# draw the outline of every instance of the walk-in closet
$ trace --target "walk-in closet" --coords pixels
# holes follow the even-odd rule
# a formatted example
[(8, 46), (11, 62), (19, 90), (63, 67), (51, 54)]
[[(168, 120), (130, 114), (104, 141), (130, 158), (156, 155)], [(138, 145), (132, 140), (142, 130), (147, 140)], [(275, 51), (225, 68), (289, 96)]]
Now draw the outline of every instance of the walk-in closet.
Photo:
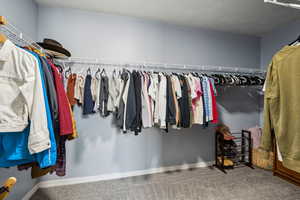
[(300, 0), (294, 0), (152, 0), (1, 0), (0, 5), (0, 200), (263, 200), (300, 200)]

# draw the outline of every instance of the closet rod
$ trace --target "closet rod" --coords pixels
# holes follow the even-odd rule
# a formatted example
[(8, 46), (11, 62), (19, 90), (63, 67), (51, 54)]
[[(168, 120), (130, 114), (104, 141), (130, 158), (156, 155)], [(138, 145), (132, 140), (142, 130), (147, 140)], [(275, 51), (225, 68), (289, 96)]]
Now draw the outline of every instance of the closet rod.
[(74, 57), (66, 59), (57, 59), (55, 60), (63, 64), (68, 64), (71, 68), (75, 64), (87, 65), (89, 67), (96, 67), (101, 68), (106, 67), (110, 67), (137, 68), (143, 70), (152, 69), (152, 70), (156, 69), (173, 70), (199, 71), (214, 72), (233, 73), (237, 73), (260, 74), (265, 74), (267, 71), (258, 69), (250, 68), (229, 67), (221, 66), (198, 65), (177, 64), (163, 63), (140, 61), (127, 61), (119, 62), (102, 59), (90, 58), (85, 58)]
[(25, 45), (26, 46), (31, 46), (38, 50), (42, 53), (45, 53), (44, 49), (30, 38), (9, 22), (8, 21), (4, 16), (0, 16), (0, 32), (4, 33), (7, 37), (8, 39), (17, 44), (21, 46)]
[(300, 4), (293, 3), (289, 3), (281, 2), (277, 0), (264, 0), (265, 3), (269, 3), (281, 6), (293, 8), (298, 9), (300, 9)]

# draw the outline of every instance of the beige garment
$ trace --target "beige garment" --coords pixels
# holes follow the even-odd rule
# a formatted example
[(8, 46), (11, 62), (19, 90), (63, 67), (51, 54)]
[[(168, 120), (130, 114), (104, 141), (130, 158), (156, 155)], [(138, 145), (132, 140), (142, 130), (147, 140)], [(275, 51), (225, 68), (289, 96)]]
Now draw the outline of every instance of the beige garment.
[(154, 118), (152, 118), (150, 100), (147, 88), (149, 82), (149, 78), (150, 78), (148, 74), (144, 73), (142, 79), (141, 77), (142, 87), (141, 95), (142, 111), (142, 123), (144, 128), (147, 128), (152, 127), (153, 124), (152, 119)]
[(171, 76), (170, 80), (171, 78), (172, 86), (172, 90), (173, 96), (175, 107), (176, 115), (175, 119), (176, 123), (175, 126), (172, 127), (178, 127), (180, 124), (180, 110), (178, 100), (176, 95), (175, 86), (175, 81)]
[(97, 78), (93, 78), (93, 81), (91, 87), (93, 97), (94, 103), (95, 101), (94, 108), (94, 112), (98, 112), (99, 111), (100, 101), (100, 92), (101, 80)]
[(154, 112), (153, 116), (154, 120), (154, 124), (158, 124), (159, 122), (159, 94), (158, 96), (159, 92), (159, 75), (157, 74), (153, 74), (152, 76), (153, 84), (150, 91), (150, 87), (149, 90), (149, 94), (151, 97), (155, 102), (154, 109), (153, 108)]
[(95, 102), (97, 97), (97, 89), (98, 79), (94, 77), (92, 77), (91, 84), (91, 92), (93, 101)]
[(85, 77), (82, 75), (77, 74), (76, 82), (75, 85), (74, 98), (77, 99), (80, 104), (84, 103), (83, 102), (84, 93), (84, 89)]

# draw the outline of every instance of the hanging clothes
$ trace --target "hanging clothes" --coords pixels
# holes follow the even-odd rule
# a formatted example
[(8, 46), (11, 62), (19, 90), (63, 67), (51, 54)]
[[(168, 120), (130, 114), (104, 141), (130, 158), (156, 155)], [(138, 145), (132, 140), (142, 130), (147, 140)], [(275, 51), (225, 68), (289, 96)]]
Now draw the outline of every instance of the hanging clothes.
[[(152, 114), (151, 107), (151, 97), (149, 93), (150, 92), (150, 86), (148, 90), (148, 86), (150, 81), (150, 76), (146, 73), (142, 73), (141, 80), (141, 104), (142, 108), (141, 113), (142, 111), (142, 124), (144, 128), (149, 128), (153, 126)], [(152, 85), (152, 83), (149, 84)], [(153, 90), (152, 92), (154, 92)]]
[(142, 81), (141, 83), (142, 79), (140, 73), (136, 71), (133, 71), (132, 75), (133, 79), (133, 83), (135, 88), (135, 96), (136, 110), (136, 114), (132, 124), (132, 131), (134, 131), (136, 135), (141, 132), (142, 124)]
[(176, 125), (176, 111), (175, 100), (177, 101), (174, 95), (176, 95), (173, 92), (173, 88), (170, 76), (166, 76), (167, 80), (167, 104), (166, 119), (166, 123), (172, 125)]
[(158, 106), (158, 119), (159, 125), (161, 129), (166, 129), (166, 120), (167, 102), (167, 83), (166, 76), (162, 73), (160, 73), (159, 76), (160, 81), (159, 82), (159, 86), (158, 99), (159, 97)]
[(74, 74), (72, 74), (68, 77), (67, 86), (67, 95), (69, 102), (72, 107), (77, 103), (74, 94), (75, 96), (75, 87), (76, 79), (77, 75), (73, 73)]
[(27, 56), (31, 55), (31, 58), (35, 60), (36, 64), (37, 64), (38, 74), (36, 74), (36, 78), (40, 77), (41, 84), (42, 90), (40, 95), (42, 96), (45, 108), (44, 108), (47, 119), (46, 124), (49, 135), (50, 140), (48, 146), (51, 147), (43, 151), (35, 154), (31, 154), (28, 147), (30, 136), (30, 131), (31, 125), (27, 126), (22, 132), (0, 133), (0, 138), (3, 142), (4, 146), (0, 146), (1, 153), (0, 158), (0, 167), (7, 167), (29, 163), (34, 162), (38, 162), (40, 168), (50, 167), (54, 165), (56, 161), (56, 148), (55, 135), (53, 129), (50, 109), (46, 90), (45, 86), (44, 73), (38, 56), (34, 53), (23, 50), (23, 56)]
[(74, 98), (78, 100), (78, 102), (80, 105), (83, 104), (84, 98), (84, 88), (85, 80), (85, 76), (78, 74), (77, 75), (75, 85)]
[[(141, 132), (142, 127), (147, 128), (156, 126), (168, 132), (169, 126), (176, 129), (185, 128), (189, 128), (196, 124), (202, 124), (205, 128), (209, 122), (217, 124), (218, 118), (216, 96), (216, 90), (213, 78), (206, 75), (200, 75), (196, 73), (180, 74), (172, 74), (152, 72), (130, 71), (124, 69), (122, 72), (114, 70), (112, 74), (108, 74), (103, 70), (99, 77), (96, 73), (94, 78), (90, 73), (84, 77), (78, 73), (74, 85), (74, 97), (80, 99), (83, 93), (83, 114), (92, 113), (99, 111), (103, 118), (114, 112), (114, 118), (117, 125), (123, 132), (132, 131), (136, 135)], [(84, 82), (84, 87), (81, 86)]]
[(136, 97), (134, 81), (132, 72), (131, 74), (130, 72), (129, 77), (130, 77), (128, 82), (126, 83), (128, 84), (127, 97), (123, 100), (127, 102), (125, 106), (126, 106), (125, 113), (126, 111), (126, 115), (124, 118), (125, 120), (124, 125), (124, 129), (122, 130), (133, 130), (133, 128), (132, 126), (136, 117)]
[(194, 79), (195, 88), (195, 92), (196, 96), (192, 101), (193, 107), (193, 112), (194, 118), (193, 122), (194, 124), (198, 124), (202, 125), (203, 123), (203, 114), (204, 116), (203, 108), (203, 104), (202, 97), (203, 93), (201, 87), (201, 82), (200, 78), (196, 77)]
[(286, 46), (274, 55), (268, 68), (264, 100), (264, 122), (263, 133), (260, 146), (261, 150), (265, 152), (265, 157), (268, 157), (268, 152), (272, 151), (273, 147), (272, 132), (274, 132), (277, 144), (278, 144), (278, 151), (281, 153), (283, 161), (283, 166), (300, 173), (300, 153), (299, 149), (300, 143), (300, 136), (299, 132), (300, 128), (299, 119), (300, 102), (299, 89), (300, 80), (299, 78), (300, 70), (299, 66), (300, 50), (300, 46)]
[(180, 80), (182, 96), (179, 100), (179, 103), (181, 115), (181, 127), (186, 128), (188, 128), (190, 125), (190, 113), (189, 98), (188, 87), (187, 82), (184, 76), (180, 75), (179, 76), (179, 80)]
[(214, 86), (214, 82), (213, 79), (209, 79), (210, 88), (212, 100), (212, 123), (216, 124), (217, 122), (218, 124), (218, 113), (217, 109), (216, 96), (216, 90)]
[[(45, 101), (43, 96), (42, 81), (40, 74), (39, 64), (36, 58), (29, 53), (13, 44), (10, 40), (6, 40), (0, 50), (1, 69), (1, 87), (2, 91), (0, 95), (1, 102), (0, 117), (0, 132), (2, 133), (23, 131), (29, 125), (28, 121), (31, 120), (29, 134), (28, 146), (30, 153), (38, 153), (50, 148), (50, 142), (49, 131), (47, 125), (47, 116), (45, 106)], [(14, 109), (17, 104), (17, 111)], [(17, 57), (21, 61), (16, 61)]]
[(57, 97), (53, 75), (51, 68), (46, 59), (45, 57), (39, 56), (43, 70), (44, 73), (45, 87), (48, 95), (47, 95), (51, 113), (53, 125), (54, 133), (55, 131), (56, 135), (59, 135), (59, 113), (58, 106)]
[(62, 77), (60, 73), (56, 67), (51, 61), (52, 60), (48, 60), (49, 65), (50, 64), (54, 77), (58, 103), (59, 113), (60, 133), (60, 135), (71, 135), (73, 131), (72, 119), (71, 114), (69, 107), (69, 103), (62, 81)]
[(101, 76), (100, 78), (96, 77), (95, 76), (92, 80), (92, 82), (91, 89), (94, 103), (94, 107), (93, 109), (94, 113), (98, 112), (100, 107), (100, 98), (101, 82)]
[(91, 90), (92, 76), (89, 74), (88, 74), (85, 79), (84, 89), (83, 104), (83, 115), (86, 115), (94, 113), (94, 107), (95, 101), (94, 103)]
[(126, 106), (127, 100), (128, 90), (126, 90), (127, 84), (129, 80), (129, 74), (127, 71), (123, 71), (121, 75), (121, 80), (120, 87), (119, 91), (121, 91), (119, 96), (118, 99), (119, 104), (118, 109), (116, 116), (116, 122), (119, 128), (120, 127), (124, 132), (124, 119), (126, 115)]
[(100, 114), (104, 117), (108, 116), (109, 114), (108, 107), (107, 107), (109, 95), (109, 81), (107, 76), (105, 75), (101, 75), (100, 91), (99, 100), (99, 108)]

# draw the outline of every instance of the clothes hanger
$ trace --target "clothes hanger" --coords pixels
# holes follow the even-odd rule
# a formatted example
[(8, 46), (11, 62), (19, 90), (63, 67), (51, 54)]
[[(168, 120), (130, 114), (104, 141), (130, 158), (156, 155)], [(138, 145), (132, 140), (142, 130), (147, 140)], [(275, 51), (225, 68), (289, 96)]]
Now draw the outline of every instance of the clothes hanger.
[(289, 44), (289, 46), (292, 46), (300, 42), (300, 34), (297, 39)]
[(69, 68), (65, 71), (65, 78), (68, 79), (68, 77), (72, 74), (71, 67), (67, 67)]
[(91, 75), (91, 69), (90, 66), (87, 70), (87, 75)]
[(96, 79), (100, 80), (101, 76), (100, 71), (101, 73), (101, 69), (99, 68), (98, 68), (95, 74)]
[(105, 69), (103, 68), (100, 74), (101, 77), (103, 74), (103, 72), (106, 77), (107, 75)]

